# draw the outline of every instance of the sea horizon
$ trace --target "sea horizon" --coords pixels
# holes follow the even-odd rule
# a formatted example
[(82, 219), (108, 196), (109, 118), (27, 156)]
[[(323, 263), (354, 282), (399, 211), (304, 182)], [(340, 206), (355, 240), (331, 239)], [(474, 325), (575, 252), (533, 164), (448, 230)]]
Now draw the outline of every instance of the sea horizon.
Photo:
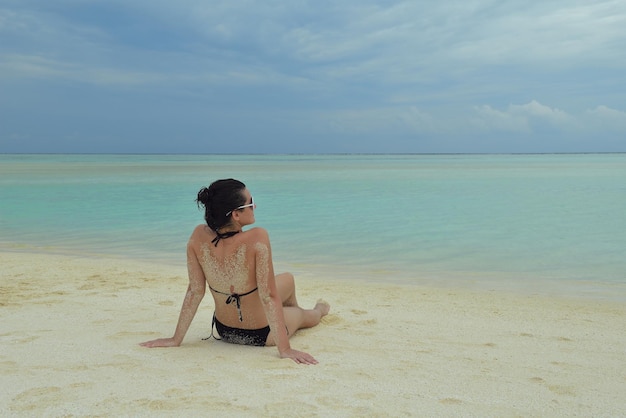
[(398, 155), (416, 156), (459, 155), (474, 155), (478, 156), (483, 155), (579, 155), (626, 154), (626, 151), (581, 151), (575, 152), (555, 151), (553, 152), (394, 152), (323, 152), (318, 152), (314, 153), (310, 152), (264, 153), (196, 153), (184, 152), (180, 153), (170, 152), (161, 152), (157, 153), (145, 152), (0, 152), (0, 155), (86, 155), (123, 155), (136, 156), (140, 155), (155, 156), (165, 156), (169, 155), (176, 156), (244, 156), (248, 155), (253, 156), (297, 156), (301, 155), (324, 156), (340, 155), (345, 156), (353, 155), (355, 156), (364, 155), (383, 156), (387, 155), (391, 156)]

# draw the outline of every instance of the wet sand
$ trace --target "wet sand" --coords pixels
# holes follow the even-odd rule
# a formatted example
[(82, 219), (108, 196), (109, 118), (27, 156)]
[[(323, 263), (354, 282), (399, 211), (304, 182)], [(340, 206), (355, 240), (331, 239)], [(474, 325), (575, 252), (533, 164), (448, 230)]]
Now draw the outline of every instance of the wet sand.
[(238, 346), (201, 339), (209, 335), (213, 301), (207, 294), (181, 348), (147, 349), (137, 343), (173, 333), (187, 283), (185, 268), (124, 260), (6, 252), (0, 254), (0, 416), (304, 416), (371, 417), (386, 416), (478, 416), (482, 417), (579, 416), (624, 416), (626, 412), (626, 304), (619, 302), (550, 297), (457, 289), (366, 283), (315, 276), (313, 272), (295, 272), (300, 304), (313, 306), (320, 296), (332, 304), (331, 312), (317, 328), (301, 331), (292, 338), (292, 347), (312, 353), (320, 363), (315, 366), (304, 366), (278, 358), (276, 349)]

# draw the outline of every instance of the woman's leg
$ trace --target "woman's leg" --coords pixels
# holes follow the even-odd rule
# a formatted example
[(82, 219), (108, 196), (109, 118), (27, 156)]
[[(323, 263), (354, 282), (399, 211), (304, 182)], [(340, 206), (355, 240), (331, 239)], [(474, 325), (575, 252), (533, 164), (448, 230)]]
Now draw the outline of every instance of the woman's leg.
[[(315, 326), (319, 323), (322, 317), (329, 313), (330, 308), (329, 303), (319, 300), (313, 309), (303, 309), (299, 307), (289, 306), (283, 307), (284, 318), (290, 338), (298, 329), (309, 328)], [(266, 345), (271, 346), (275, 345), (274, 335), (271, 331), (268, 336)]]
[(330, 307), (326, 301), (319, 300), (313, 309), (303, 309), (299, 307), (284, 307), (283, 309), (285, 320), (290, 336), (299, 329), (313, 327), (319, 324), (322, 317), (329, 313)]
[[(330, 307), (328, 303), (319, 300), (313, 309), (304, 309), (299, 306), (297, 301), (294, 276), (290, 273), (283, 273), (276, 276), (276, 285), (283, 304), (283, 310), (285, 322), (290, 337), (299, 329), (312, 327), (318, 325), (322, 317), (329, 313)], [(267, 345), (274, 345), (274, 337), (272, 331), (267, 339)]]
[(284, 306), (297, 307), (299, 306), (297, 301), (295, 287), (295, 283), (294, 276), (290, 273), (281, 273), (275, 277), (276, 286), (279, 293)]

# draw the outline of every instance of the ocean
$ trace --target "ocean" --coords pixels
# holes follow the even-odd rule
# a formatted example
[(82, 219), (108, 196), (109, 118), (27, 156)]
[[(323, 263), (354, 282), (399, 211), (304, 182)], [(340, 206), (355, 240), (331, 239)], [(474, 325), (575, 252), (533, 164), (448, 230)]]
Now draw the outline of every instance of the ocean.
[(185, 243), (194, 226), (203, 222), (203, 215), (194, 202), (198, 189), (220, 178), (237, 178), (247, 184), (257, 204), (255, 226), (265, 227), (270, 233), (276, 271), (291, 270), (298, 274), (398, 283), (520, 291), (532, 294), (562, 294), (626, 300), (626, 154), (535, 154), (531, 155), (0, 155), (0, 250), (45, 252), (83, 256), (112, 256), (185, 265)]

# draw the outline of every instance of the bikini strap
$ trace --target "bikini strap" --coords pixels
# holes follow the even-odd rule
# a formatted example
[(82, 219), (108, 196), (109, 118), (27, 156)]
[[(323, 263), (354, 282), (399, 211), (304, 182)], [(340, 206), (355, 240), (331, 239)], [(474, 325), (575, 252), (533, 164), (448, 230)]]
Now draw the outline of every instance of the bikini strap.
[(231, 231), (223, 233), (224, 234), (217, 232), (219, 231), (213, 231), (216, 233), (216, 237), (210, 242), (215, 244), (213, 245), (217, 248), (217, 245), (221, 239), (223, 239), (231, 237), (235, 235), (241, 231)]
[(221, 338), (216, 337), (214, 334), (214, 332), (216, 320), (215, 311), (212, 320), (212, 322), (211, 333), (209, 337), (201, 339), (204, 341), (208, 340), (212, 338), (216, 340), (221, 340)]
[(242, 294), (234, 293), (227, 293), (219, 291), (213, 288), (209, 284), (209, 288), (215, 292), (223, 295), (227, 295), (228, 297), (225, 302), (226, 304), (230, 304), (234, 301), (237, 309), (240, 322), (243, 322), (243, 319), (241, 309), (241, 303), (240, 298), (244, 296), (248, 295), (258, 290), (258, 287), (256, 287), (250, 291)]

